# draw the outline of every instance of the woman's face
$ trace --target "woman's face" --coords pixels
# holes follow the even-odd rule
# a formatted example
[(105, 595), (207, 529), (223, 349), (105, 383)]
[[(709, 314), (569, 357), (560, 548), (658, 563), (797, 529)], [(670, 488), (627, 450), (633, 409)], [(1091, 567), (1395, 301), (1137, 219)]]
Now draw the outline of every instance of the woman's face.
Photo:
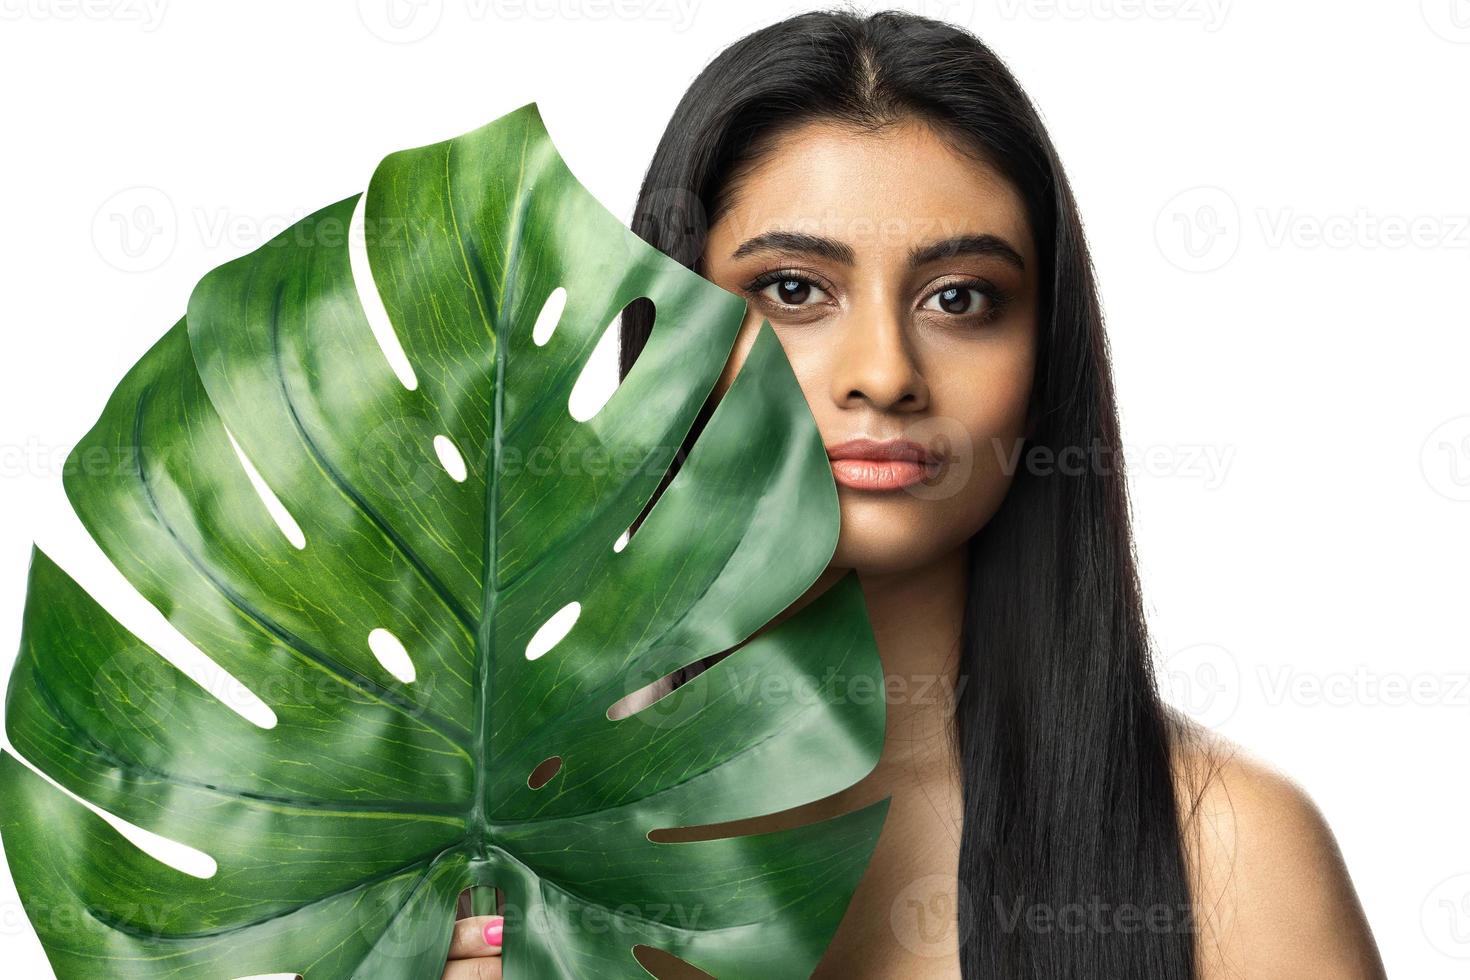
[(949, 556), (988, 521), (1008, 488), (1027, 418), (1036, 347), (1036, 261), (1023, 203), (996, 170), (956, 151), (918, 120), (906, 120), (874, 136), (834, 122), (810, 122), (788, 133), (733, 185), (729, 207), (711, 228), (700, 268), (705, 277), (749, 300), (748, 313), (718, 389), (723, 393), (739, 371), (763, 320), (770, 320), (803, 390), (832, 461), (841, 509), (841, 531), (833, 566), (880, 574), (916, 568)]

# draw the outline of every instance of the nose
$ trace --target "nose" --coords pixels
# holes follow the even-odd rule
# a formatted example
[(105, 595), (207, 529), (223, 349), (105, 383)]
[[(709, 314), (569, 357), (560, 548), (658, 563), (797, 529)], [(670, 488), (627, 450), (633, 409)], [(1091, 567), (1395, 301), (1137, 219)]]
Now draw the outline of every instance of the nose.
[(902, 318), (887, 312), (863, 314), (851, 317), (840, 332), (835, 355), (831, 395), (835, 404), (842, 408), (857, 408), (865, 403), (881, 411), (913, 412), (927, 408), (929, 400), (929, 391), (908, 339)]

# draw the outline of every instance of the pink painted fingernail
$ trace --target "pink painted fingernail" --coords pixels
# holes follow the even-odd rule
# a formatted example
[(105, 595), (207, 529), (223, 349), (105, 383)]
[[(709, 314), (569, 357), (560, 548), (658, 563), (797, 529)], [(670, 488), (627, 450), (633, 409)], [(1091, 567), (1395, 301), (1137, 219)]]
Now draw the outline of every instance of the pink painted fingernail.
[(496, 916), (490, 921), (486, 923), (483, 931), (484, 939), (487, 945), (494, 946), (500, 946), (502, 943), (503, 929), (503, 917)]

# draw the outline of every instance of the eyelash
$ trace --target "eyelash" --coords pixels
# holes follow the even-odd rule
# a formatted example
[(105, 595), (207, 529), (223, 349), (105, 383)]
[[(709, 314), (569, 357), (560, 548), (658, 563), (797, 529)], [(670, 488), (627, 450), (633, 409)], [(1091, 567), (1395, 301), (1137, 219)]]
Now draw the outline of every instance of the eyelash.
[[(948, 283), (932, 291), (923, 298), (926, 303), (935, 296), (950, 289), (963, 288), (974, 289), (990, 301), (989, 309), (978, 316), (979, 323), (983, 325), (997, 320), (1005, 313), (1009, 297), (991, 282), (981, 279), (967, 279)], [(790, 281), (800, 282), (830, 293), (832, 288), (824, 282), (806, 273), (790, 269), (777, 269), (763, 273), (747, 285), (746, 290), (758, 296), (769, 285)], [(791, 309), (800, 309), (795, 305), (782, 303), (778, 300), (772, 300), (778, 305)], [(955, 318), (973, 317), (977, 314), (943, 314)]]

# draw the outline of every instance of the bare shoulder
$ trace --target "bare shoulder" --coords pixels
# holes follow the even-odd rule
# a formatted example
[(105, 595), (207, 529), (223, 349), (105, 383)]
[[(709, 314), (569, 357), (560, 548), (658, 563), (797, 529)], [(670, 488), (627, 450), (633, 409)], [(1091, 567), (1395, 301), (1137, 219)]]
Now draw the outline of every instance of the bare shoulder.
[(1171, 712), (1170, 719), (1175, 731), (1174, 772), (1198, 931), (1200, 980), (1286, 980), (1379, 980), (1386, 975), (1341, 852), (1327, 821), (1306, 791), (1288, 776), (1218, 734)]

